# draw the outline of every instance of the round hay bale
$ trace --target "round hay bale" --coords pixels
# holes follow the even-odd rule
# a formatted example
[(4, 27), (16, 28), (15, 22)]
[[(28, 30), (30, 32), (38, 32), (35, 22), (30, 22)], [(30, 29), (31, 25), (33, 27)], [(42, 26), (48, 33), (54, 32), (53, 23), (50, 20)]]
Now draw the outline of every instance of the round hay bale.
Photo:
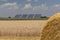
[(45, 26), (42, 31), (41, 40), (60, 40), (60, 13), (58, 13), (54, 15), (50, 18)]

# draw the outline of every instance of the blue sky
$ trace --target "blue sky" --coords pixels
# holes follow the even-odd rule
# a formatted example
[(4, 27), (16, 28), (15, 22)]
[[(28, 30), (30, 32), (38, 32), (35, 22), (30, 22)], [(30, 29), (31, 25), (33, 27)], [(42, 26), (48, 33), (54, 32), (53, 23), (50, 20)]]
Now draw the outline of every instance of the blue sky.
[(56, 13), (59, 12), (60, 12), (60, 0), (0, 0), (0, 17), (9, 17), (9, 16), (13, 17), (17, 14), (41, 14), (47, 16), (51, 16)]

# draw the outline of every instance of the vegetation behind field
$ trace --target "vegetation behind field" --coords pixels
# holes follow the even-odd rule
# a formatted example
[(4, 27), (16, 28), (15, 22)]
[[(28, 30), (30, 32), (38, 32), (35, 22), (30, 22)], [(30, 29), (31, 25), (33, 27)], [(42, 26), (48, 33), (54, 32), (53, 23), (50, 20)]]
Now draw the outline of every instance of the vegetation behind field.
[(50, 18), (41, 18), (37, 19), (39, 18), (35, 19), (29, 18), (31, 19), (27, 18), (29, 19), (19, 18), (0, 18), (0, 20), (48, 20)]

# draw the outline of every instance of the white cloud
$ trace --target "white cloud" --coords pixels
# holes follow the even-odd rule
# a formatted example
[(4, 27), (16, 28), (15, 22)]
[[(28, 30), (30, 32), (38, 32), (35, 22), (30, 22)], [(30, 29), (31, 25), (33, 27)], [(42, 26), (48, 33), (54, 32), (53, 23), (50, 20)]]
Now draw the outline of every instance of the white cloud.
[(43, 5), (33, 7), (34, 12), (35, 11), (39, 11), (42, 10), (43, 11), (48, 10), (48, 6), (44, 5), (46, 4), (41, 4)]
[(58, 4), (47, 6), (46, 4), (42, 4), (37, 6), (32, 6), (31, 3), (27, 4), (26, 3), (23, 7), (22, 5), (20, 6), (15, 3), (7, 3), (0, 5), (0, 16), (6, 16), (4, 17), (12, 16), (16, 16), (14, 15), (22, 13), (25, 14), (26, 13), (27, 14), (40, 13), (43, 15), (51, 15), (56, 12), (59, 12), (60, 10), (60, 4)]
[(51, 6), (54, 8), (60, 8), (60, 4), (56, 4)]
[(21, 12), (24, 14), (26, 13), (27, 14), (34, 14), (38, 13), (36, 14), (42, 13), (42, 14), (46, 12), (47, 12), (48, 8), (49, 7), (45, 4), (42, 4), (38, 6), (33, 6), (30, 4), (25, 4), (24, 8), (22, 9), (25, 9)]
[(9, 0), (0, 0), (5, 2)]
[(33, 0), (36, 2), (38, 2), (38, 0)]
[(25, 4), (24, 9), (30, 9), (36, 11), (40, 10), (38, 11), (42, 10), (43, 11), (48, 10), (48, 6), (46, 4), (42, 4), (38, 6), (33, 6), (30, 4)]
[(25, 4), (24, 9), (31, 9), (32, 7), (32, 5), (30, 4)]
[(15, 3), (9, 3), (1, 4), (0, 7), (0, 16), (2, 17), (6, 16), (4, 17), (13, 16), (16, 14), (17, 14), (18, 10), (20, 7), (20, 5), (18, 5), (14, 2)]
[(1, 5), (0, 6), (0, 7), (10, 9), (18, 9), (20, 7), (15, 3), (6, 3)]
[(40, 10), (40, 6), (37, 6), (33, 7), (33, 10), (36, 11)]
[(47, 10), (48, 10), (48, 6), (46, 4), (42, 4), (40, 7), (42, 8), (40, 9)]
[(38, 0), (26, 0), (29, 2), (34, 1), (34, 2), (38, 2)]
[(27, 0), (29, 2), (33, 0)]

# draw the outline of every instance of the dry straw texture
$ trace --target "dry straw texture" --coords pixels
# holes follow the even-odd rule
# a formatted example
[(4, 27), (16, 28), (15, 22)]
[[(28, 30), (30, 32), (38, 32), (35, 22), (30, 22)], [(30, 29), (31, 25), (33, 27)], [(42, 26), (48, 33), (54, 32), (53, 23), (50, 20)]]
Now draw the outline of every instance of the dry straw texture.
[(60, 13), (56, 13), (58, 14), (53, 15), (48, 21), (46, 25), (42, 31), (41, 40), (60, 40)]
[(7, 20), (9, 21), (4, 20), (0, 20), (0, 40), (40, 40), (40, 35), (42, 28), (43, 30), (44, 25), (46, 22), (46, 20)]
[(43, 28), (40, 28), (44, 26), (41, 24), (45, 24), (46, 22), (47, 21), (39, 20), (21, 20), (17, 21), (19, 20), (13, 21), (10, 20), (10, 21), (3, 20), (5, 21), (0, 20), (0, 36), (40, 36), (40, 32), (42, 31), (39, 31)]

